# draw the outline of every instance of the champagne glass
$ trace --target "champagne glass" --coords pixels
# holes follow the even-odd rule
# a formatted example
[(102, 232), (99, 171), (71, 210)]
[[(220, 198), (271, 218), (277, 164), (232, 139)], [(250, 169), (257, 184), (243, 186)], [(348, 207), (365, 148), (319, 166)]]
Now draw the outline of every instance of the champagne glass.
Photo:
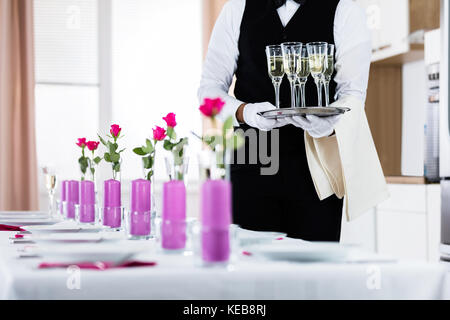
[(268, 67), (268, 72), (273, 84), (275, 91), (276, 103), (276, 107), (280, 109), (280, 89), (281, 83), (285, 73), (283, 63), (283, 57), (282, 50), (281, 46), (277, 45), (266, 46), (266, 52)]
[(56, 216), (55, 195), (56, 188), (57, 184), (57, 179), (56, 174), (54, 169), (46, 166), (46, 167), (41, 168), (44, 175), (46, 187), (47, 189), (49, 201), (49, 212), (51, 216)]
[(331, 78), (334, 72), (334, 58), (335, 46), (331, 44), (328, 44), (327, 47), (325, 61), (324, 59), (325, 64), (324, 69), (322, 81), (325, 89), (325, 97), (326, 105), (328, 108), (330, 99), (329, 98), (329, 84), (331, 80)]
[(284, 68), (291, 86), (291, 108), (296, 108), (296, 89), (297, 75), (300, 63), (300, 59), (301, 49), (303, 44), (299, 42), (288, 42), (281, 44), (282, 48), (284, 64)]
[[(309, 57), (307, 48), (303, 46), (301, 50), (300, 59), (300, 67), (299, 65), (297, 76), (298, 80), (297, 82), (299, 87), (298, 94), (298, 100), (299, 101), (300, 101), (300, 95), (301, 97), (301, 103), (301, 107), (306, 108), (305, 89), (306, 83), (310, 74)], [(299, 102), (296, 105), (300, 105), (300, 103)]]
[(313, 42), (307, 44), (307, 48), (309, 57), (309, 62), (311, 74), (313, 77), (317, 88), (318, 100), (318, 106), (322, 106), (322, 76), (324, 71), (325, 61), (326, 52), (328, 43), (324, 42)]

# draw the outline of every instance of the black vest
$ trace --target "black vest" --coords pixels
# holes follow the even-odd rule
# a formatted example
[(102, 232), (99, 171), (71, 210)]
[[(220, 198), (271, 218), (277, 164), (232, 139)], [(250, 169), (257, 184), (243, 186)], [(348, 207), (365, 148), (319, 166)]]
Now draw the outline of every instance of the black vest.
[[(234, 93), (236, 98), (247, 103), (270, 102), (275, 105), (275, 95), (273, 86), (267, 70), (267, 62), (265, 50), (265, 46), (280, 44), (284, 42), (301, 42), (305, 45), (309, 42), (321, 41), (334, 44), (334, 23), (336, 10), (339, 0), (308, 0), (299, 9), (284, 28), (272, 0), (246, 0), (246, 5), (240, 29), (240, 37), (238, 45), (239, 55), (236, 74), (237, 80)], [(280, 153), (305, 153), (303, 130), (290, 125), (280, 129)], [(317, 106), (317, 91), (313, 79), (309, 76), (306, 88), (306, 106)], [(282, 82), (280, 94), (280, 107), (290, 107), (290, 87), (288, 79), (285, 77)], [(330, 84), (330, 103), (334, 101), (336, 86), (333, 75)], [(247, 125), (241, 125), (242, 130), (249, 129)]]

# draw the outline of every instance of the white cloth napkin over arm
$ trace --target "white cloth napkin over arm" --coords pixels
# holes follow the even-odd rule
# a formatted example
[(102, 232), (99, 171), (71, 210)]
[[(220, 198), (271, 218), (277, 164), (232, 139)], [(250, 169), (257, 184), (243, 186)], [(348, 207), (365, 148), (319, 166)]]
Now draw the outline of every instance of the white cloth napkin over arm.
[(344, 211), (349, 222), (388, 198), (388, 194), (386, 182), (371, 134), (362, 102), (351, 96), (347, 96), (334, 103), (333, 106), (340, 107), (350, 107), (352, 110), (344, 115), (335, 128), (335, 135), (330, 137), (315, 139), (305, 133), (306, 152), (309, 166), (316, 190), (321, 200), (325, 199), (333, 194), (341, 198), (345, 197)]

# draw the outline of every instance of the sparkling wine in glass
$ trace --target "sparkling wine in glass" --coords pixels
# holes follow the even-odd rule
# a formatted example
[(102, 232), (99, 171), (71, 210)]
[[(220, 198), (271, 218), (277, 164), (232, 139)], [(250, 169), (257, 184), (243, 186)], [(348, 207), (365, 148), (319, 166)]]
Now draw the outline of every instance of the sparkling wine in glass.
[(325, 61), (324, 59), (325, 64), (324, 69), (322, 81), (325, 89), (325, 98), (326, 106), (329, 106), (329, 84), (331, 80), (331, 78), (334, 72), (334, 58), (335, 46), (331, 44), (328, 44), (327, 47)]
[(54, 169), (46, 166), (42, 168), (42, 172), (43, 172), (49, 200), (49, 213), (52, 217), (57, 215), (55, 201), (55, 193), (57, 185), (57, 179), (56, 174)]
[(281, 44), (282, 47), (285, 72), (287, 76), (291, 86), (291, 108), (296, 108), (296, 89), (297, 75), (300, 65), (300, 59), (301, 51), (303, 44), (299, 42), (288, 42)]
[(318, 106), (322, 106), (322, 78), (325, 66), (325, 60), (327, 48), (328, 44), (324, 42), (315, 42), (307, 44), (307, 48), (309, 57), (309, 62), (311, 74), (313, 77), (317, 88), (318, 100)]
[(275, 90), (276, 104), (275, 102), (277, 108), (280, 108), (280, 89), (281, 83), (285, 73), (283, 62), (283, 57), (282, 50), (281, 46), (277, 45), (266, 46), (266, 52), (268, 67), (268, 72), (273, 84)]
[(300, 105), (300, 99), (301, 101), (301, 107), (306, 107), (305, 91), (305, 87), (309, 76), (311, 72), (310, 73), (309, 58), (307, 48), (303, 46), (301, 51), (300, 58), (300, 64), (298, 69), (297, 78), (297, 83), (298, 87), (297, 94), (297, 105)]

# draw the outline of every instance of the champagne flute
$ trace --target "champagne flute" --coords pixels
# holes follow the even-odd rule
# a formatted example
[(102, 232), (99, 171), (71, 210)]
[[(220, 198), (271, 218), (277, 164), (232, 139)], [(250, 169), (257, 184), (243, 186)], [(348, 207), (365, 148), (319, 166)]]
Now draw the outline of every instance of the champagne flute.
[(313, 42), (307, 44), (307, 48), (309, 57), (309, 62), (311, 74), (313, 77), (317, 88), (318, 100), (318, 106), (322, 106), (322, 75), (324, 71), (325, 61), (326, 52), (328, 43), (324, 42)]
[(46, 187), (47, 189), (49, 201), (49, 212), (52, 217), (56, 216), (55, 195), (56, 188), (57, 184), (57, 179), (56, 174), (54, 169), (46, 166), (46, 167), (41, 168), (44, 175)]
[(282, 48), (284, 64), (284, 68), (291, 86), (291, 108), (296, 108), (296, 89), (297, 75), (300, 63), (300, 59), (301, 49), (303, 44), (299, 42), (288, 42), (281, 44)]
[[(306, 83), (311, 72), (310, 73), (309, 57), (307, 48), (303, 46), (301, 50), (300, 59), (300, 67), (299, 67), (297, 76), (298, 80), (297, 82), (299, 85), (299, 95), (298, 99), (300, 102), (300, 94), (301, 96), (301, 107), (306, 108), (305, 89)], [(299, 105), (300, 103), (296, 104)]]
[(328, 108), (330, 99), (329, 98), (329, 84), (331, 80), (331, 78), (334, 72), (334, 58), (335, 46), (331, 44), (328, 44), (327, 47), (325, 61), (324, 59), (325, 64), (324, 68), (323, 77), (322, 81), (325, 89), (325, 97), (326, 105)]
[(281, 83), (285, 73), (283, 63), (283, 57), (282, 50), (281, 46), (277, 45), (266, 46), (266, 52), (268, 67), (268, 72), (273, 84), (275, 91), (276, 103), (276, 107), (280, 109), (280, 89)]

